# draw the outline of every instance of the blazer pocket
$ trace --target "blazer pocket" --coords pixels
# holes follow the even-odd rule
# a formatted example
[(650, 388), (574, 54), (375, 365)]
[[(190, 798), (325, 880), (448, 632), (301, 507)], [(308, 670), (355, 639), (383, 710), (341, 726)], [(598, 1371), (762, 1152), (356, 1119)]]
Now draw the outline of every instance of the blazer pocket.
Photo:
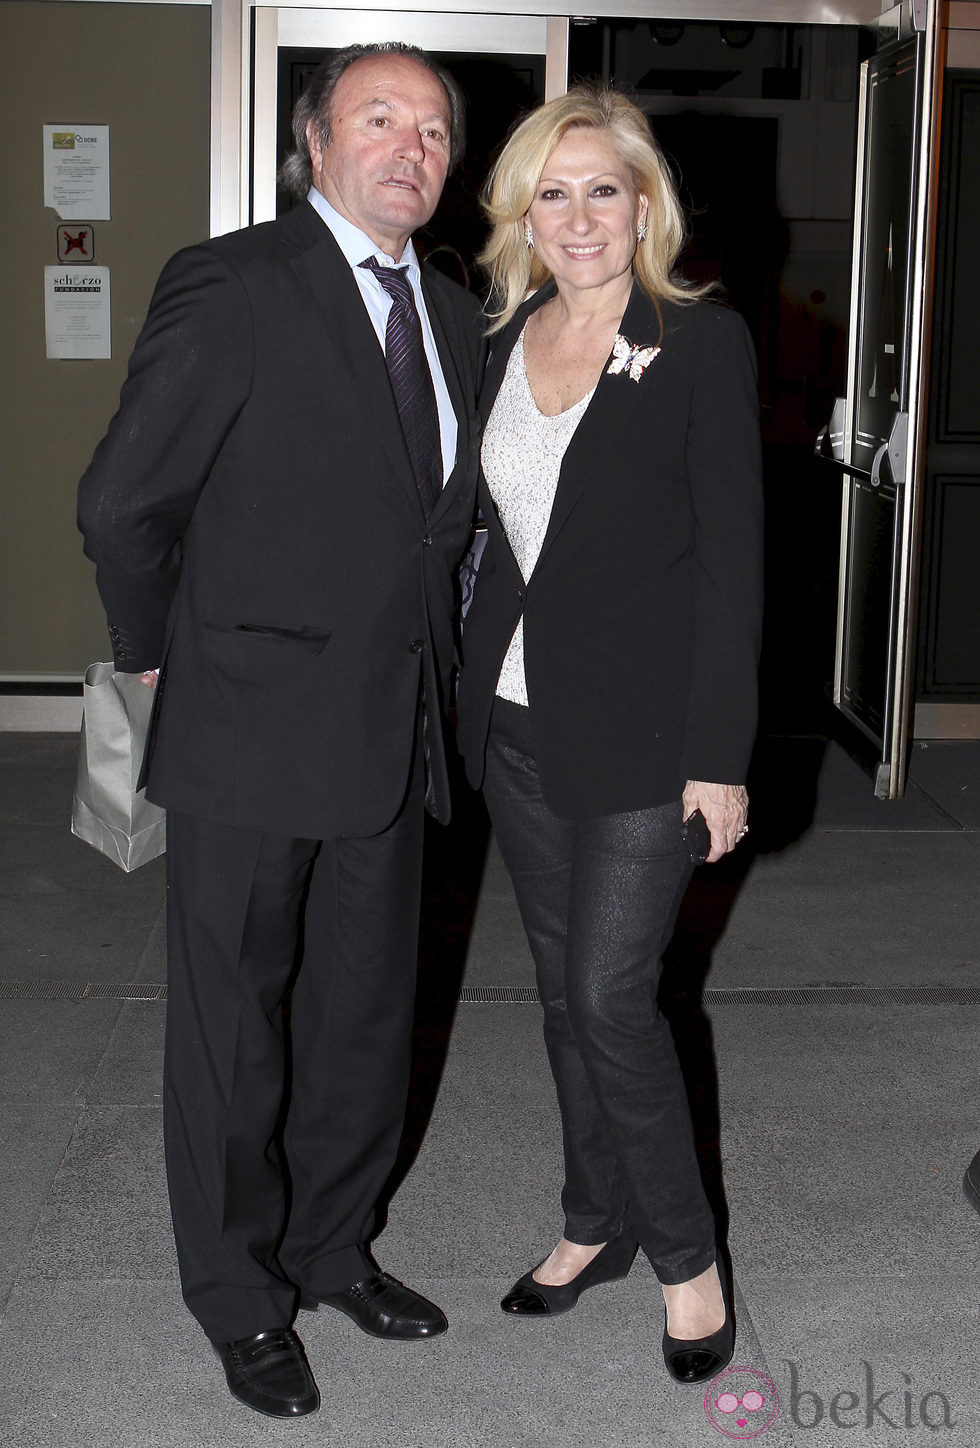
[(289, 651), (298, 650), (306, 653), (317, 654), (321, 653), (331, 638), (331, 631), (309, 626), (295, 628), (250, 622), (233, 624), (210, 622), (205, 625), (207, 631), (238, 639), (247, 645), (254, 643), (258, 648), (283, 644)]

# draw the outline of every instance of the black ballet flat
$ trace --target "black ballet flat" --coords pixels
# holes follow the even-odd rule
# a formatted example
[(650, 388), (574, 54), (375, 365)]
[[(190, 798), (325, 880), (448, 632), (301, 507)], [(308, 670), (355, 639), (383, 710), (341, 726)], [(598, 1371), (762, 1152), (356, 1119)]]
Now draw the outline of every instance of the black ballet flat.
[(699, 1339), (674, 1339), (668, 1334), (666, 1312), (662, 1347), (665, 1364), (670, 1375), (678, 1382), (688, 1384), (698, 1383), (712, 1378), (730, 1362), (734, 1352), (735, 1326), (732, 1298), (723, 1261), (718, 1259), (718, 1267), (726, 1316), (722, 1327), (713, 1334)]
[(560, 1285), (542, 1284), (534, 1279), (533, 1273), (537, 1268), (524, 1274), (499, 1304), (505, 1313), (526, 1316), (555, 1315), (572, 1309), (584, 1291), (596, 1285), (625, 1278), (629, 1271), (637, 1251), (637, 1243), (634, 1238), (623, 1236), (609, 1241), (584, 1269), (569, 1283)]

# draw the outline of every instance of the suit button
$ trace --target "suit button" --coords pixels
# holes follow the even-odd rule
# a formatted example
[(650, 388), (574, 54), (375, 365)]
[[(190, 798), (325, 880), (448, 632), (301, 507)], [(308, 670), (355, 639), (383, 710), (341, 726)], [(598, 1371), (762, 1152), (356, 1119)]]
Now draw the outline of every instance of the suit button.
[(432, 537), (430, 533), (424, 536), (422, 541), (424, 546), (428, 547), (432, 545)]
[(518, 587), (517, 592), (517, 596), (518, 600), (523, 601), (525, 596), (524, 590)]
[(423, 640), (417, 638), (412, 640), (409, 647), (412, 653), (417, 654), (423, 650)]

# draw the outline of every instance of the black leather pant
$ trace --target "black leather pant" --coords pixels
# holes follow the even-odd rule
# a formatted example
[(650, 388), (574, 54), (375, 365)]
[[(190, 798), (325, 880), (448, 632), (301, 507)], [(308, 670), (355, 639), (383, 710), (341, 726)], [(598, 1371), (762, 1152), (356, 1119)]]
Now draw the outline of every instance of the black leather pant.
[(485, 793), (499, 847), (512, 879), (535, 964), (544, 1017), (545, 1039), (561, 1111), (566, 1179), (562, 1195), (567, 1239), (587, 1246), (629, 1231), (638, 1240), (663, 1284), (682, 1283), (706, 1270), (715, 1259), (715, 1223), (706, 1199), (695, 1154), (688, 1101), (669, 1026), (656, 1003), (661, 959), (692, 871), (682, 833), (682, 803), (576, 821), (556, 817), (542, 797), (533, 753), (529, 709), (500, 700), (495, 703), (487, 754)]

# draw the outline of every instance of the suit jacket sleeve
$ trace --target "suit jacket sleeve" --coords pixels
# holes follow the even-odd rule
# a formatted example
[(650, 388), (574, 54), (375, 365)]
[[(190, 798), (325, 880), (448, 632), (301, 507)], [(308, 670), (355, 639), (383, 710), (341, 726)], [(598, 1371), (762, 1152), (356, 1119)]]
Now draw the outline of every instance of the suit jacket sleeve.
[(79, 486), (78, 520), (88, 557), (96, 563), (98, 588), (108, 616), (116, 669), (136, 673), (159, 665), (163, 658), (167, 620), (179, 578), (180, 542), (221, 445), (249, 395), (252, 367), (252, 327), (247, 297), (235, 272), (208, 247), (196, 247), (178, 254), (167, 264), (156, 287), (145, 324), (135, 346), (117, 412)]
[(739, 784), (745, 780), (757, 723), (757, 667), (761, 635), (762, 603), (762, 485), (755, 355), (747, 327), (736, 313), (713, 305), (697, 362), (688, 427), (686, 450), (695, 535), (694, 636), (684, 755), (685, 778)]

